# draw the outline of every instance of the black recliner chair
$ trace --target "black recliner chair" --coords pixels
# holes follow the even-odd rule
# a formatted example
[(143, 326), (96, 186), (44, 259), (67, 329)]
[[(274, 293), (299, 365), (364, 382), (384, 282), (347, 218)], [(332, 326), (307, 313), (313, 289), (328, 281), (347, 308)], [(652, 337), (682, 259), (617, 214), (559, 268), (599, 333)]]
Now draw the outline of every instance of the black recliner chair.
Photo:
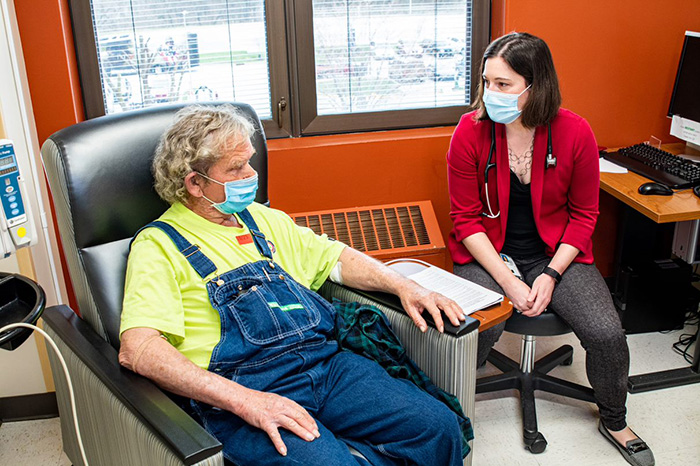
[[(92, 465), (220, 465), (225, 463), (221, 451), (221, 445), (150, 381), (121, 367), (118, 362), (119, 325), (129, 241), (139, 228), (157, 217), (168, 207), (154, 192), (150, 164), (159, 138), (182, 105), (170, 105), (101, 117), (69, 127), (50, 136), (41, 150), (53, 198), (62, 244), (80, 315), (64, 305), (51, 307), (44, 312), (47, 331), (56, 341), (67, 362), (76, 393), (78, 418), (88, 459)], [(478, 322), (472, 319), (458, 328), (448, 326), (444, 335), (432, 327), (423, 335), (404, 313), (397, 298), (387, 295), (360, 292), (328, 282), (319, 291), (324, 297), (375, 304), (385, 312), (410, 355), (437, 385), (459, 397), (467, 415), (473, 417), (476, 345)], [(66, 387), (58, 361), (49, 355), (55, 377), (64, 449), (74, 465), (81, 464)], [(257, 132), (252, 142), (256, 151), (251, 163), (259, 174), (258, 202), (267, 202), (267, 153), (265, 137), (259, 120), (250, 105), (236, 104), (255, 124)]]

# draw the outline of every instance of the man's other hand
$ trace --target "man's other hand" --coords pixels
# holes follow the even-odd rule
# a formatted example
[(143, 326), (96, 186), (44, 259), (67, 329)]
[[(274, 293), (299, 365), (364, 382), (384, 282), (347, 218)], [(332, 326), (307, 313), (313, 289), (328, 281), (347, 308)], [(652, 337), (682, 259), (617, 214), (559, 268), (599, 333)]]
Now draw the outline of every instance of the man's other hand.
[(281, 455), (286, 456), (287, 450), (278, 429), (283, 427), (306, 441), (312, 441), (321, 436), (316, 422), (304, 408), (292, 400), (275, 394), (246, 389), (246, 395), (240, 399), (239, 408), (234, 412), (249, 424), (266, 432)]

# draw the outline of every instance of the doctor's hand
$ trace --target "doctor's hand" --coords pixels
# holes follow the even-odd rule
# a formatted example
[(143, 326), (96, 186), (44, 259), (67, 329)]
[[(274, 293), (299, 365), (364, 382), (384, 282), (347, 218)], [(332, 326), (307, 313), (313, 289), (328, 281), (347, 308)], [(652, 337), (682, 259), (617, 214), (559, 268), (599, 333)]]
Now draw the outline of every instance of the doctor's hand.
[(523, 314), (529, 317), (534, 317), (539, 315), (544, 311), (551, 301), (552, 294), (556, 283), (553, 277), (541, 273), (535, 280), (528, 298), (533, 304), (527, 312), (523, 311)]
[(534, 299), (530, 300), (531, 290), (525, 282), (514, 276), (512, 276), (506, 284), (502, 287), (506, 295), (511, 301), (514, 308), (525, 314), (530, 311), (535, 302)]
[(432, 317), (436, 327), (441, 333), (445, 331), (441, 312), (444, 312), (445, 315), (454, 326), (459, 326), (461, 322), (465, 320), (465, 316), (461, 308), (452, 300), (438, 293), (429, 290), (419, 285), (415, 282), (407, 279), (398, 294), (403, 307), (416, 326), (424, 333), (427, 329), (427, 324), (421, 315), (425, 309)]
[(244, 394), (238, 401), (238, 408), (233, 412), (249, 424), (266, 432), (272, 441), (276, 449), (281, 455), (286, 456), (287, 449), (279, 432), (279, 428), (286, 429), (307, 441), (312, 441), (320, 436), (316, 422), (302, 406), (287, 398), (275, 394), (248, 389), (244, 389)]

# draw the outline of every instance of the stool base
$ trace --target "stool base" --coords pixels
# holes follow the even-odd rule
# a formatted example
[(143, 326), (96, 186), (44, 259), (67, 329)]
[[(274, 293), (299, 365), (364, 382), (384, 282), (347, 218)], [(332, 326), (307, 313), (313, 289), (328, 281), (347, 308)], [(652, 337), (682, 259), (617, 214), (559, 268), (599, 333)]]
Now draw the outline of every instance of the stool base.
[[(594, 402), (593, 392), (591, 388), (570, 382), (547, 375), (551, 370), (560, 365), (571, 365), (573, 358), (573, 348), (569, 345), (564, 345), (533, 363), (533, 361), (522, 361), (518, 363), (496, 350), (492, 349), (487, 360), (504, 373), (478, 379), (476, 383), (476, 393), (485, 393), (509, 389), (517, 389), (520, 394), (523, 422), (523, 436), (525, 447), (534, 454), (544, 452), (548, 442), (538, 430), (535, 406), (534, 390), (540, 390), (588, 402)], [(524, 341), (522, 354), (534, 359), (534, 337), (528, 336), (523, 336)], [(532, 348), (527, 347), (531, 344)]]

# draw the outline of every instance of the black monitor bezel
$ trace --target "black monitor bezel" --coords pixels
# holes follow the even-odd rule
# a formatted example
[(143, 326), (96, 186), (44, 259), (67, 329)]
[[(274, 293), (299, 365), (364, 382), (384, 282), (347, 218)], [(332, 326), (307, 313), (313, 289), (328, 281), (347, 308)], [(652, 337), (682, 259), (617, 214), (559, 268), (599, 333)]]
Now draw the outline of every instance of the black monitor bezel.
[[(667, 116), (672, 118), (676, 114), (672, 113), (672, 109), (674, 106), (675, 101), (678, 87), (678, 83), (680, 79), (681, 74), (681, 70), (683, 66), (688, 44), (691, 37), (698, 38), (696, 39), (700, 40), (700, 32), (686, 31), (684, 35), (684, 39), (680, 58), (678, 64), (677, 70), (671, 97), (667, 114)], [(687, 118), (682, 115), (678, 115), (684, 118)]]

